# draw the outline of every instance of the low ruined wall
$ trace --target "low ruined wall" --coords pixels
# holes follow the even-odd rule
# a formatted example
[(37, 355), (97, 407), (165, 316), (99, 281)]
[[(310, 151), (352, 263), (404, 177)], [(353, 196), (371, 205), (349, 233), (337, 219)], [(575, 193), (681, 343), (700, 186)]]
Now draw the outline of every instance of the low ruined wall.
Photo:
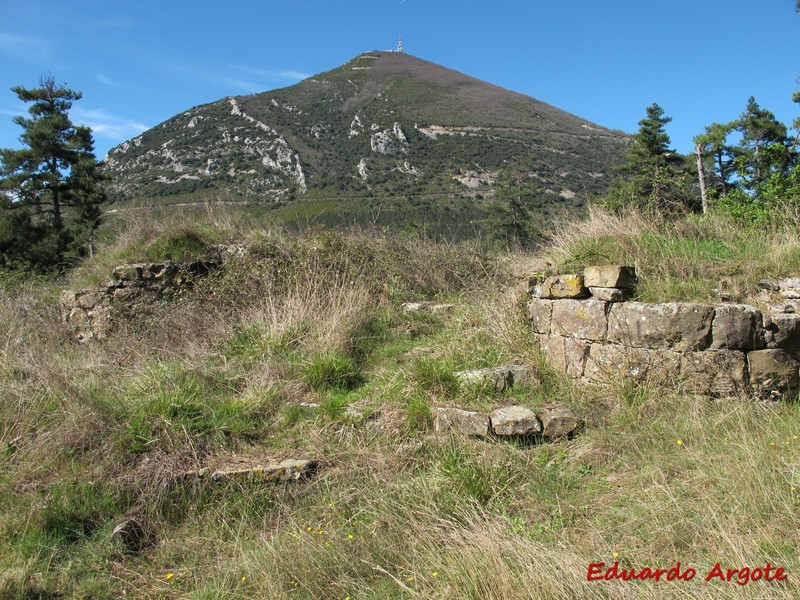
[(744, 393), (768, 397), (772, 395), (796, 395), (800, 386), (800, 314), (765, 314), (753, 306), (741, 304), (647, 303), (626, 301), (635, 282), (632, 269), (620, 267), (587, 268), (584, 274), (553, 276), (538, 282), (528, 306), (531, 326), (549, 362), (559, 371), (586, 382), (607, 382), (630, 378), (670, 385), (686, 392), (714, 396), (726, 396)]
[(157, 300), (177, 290), (191, 285), (196, 278), (204, 275), (217, 268), (221, 263), (217, 260), (198, 260), (185, 264), (171, 262), (157, 263), (143, 263), (123, 265), (114, 269), (111, 279), (102, 282), (94, 287), (77, 291), (66, 290), (62, 292), (60, 300), (61, 318), (74, 340), (80, 343), (103, 339), (109, 335), (113, 329), (116, 318), (122, 313), (128, 311), (139, 303)]

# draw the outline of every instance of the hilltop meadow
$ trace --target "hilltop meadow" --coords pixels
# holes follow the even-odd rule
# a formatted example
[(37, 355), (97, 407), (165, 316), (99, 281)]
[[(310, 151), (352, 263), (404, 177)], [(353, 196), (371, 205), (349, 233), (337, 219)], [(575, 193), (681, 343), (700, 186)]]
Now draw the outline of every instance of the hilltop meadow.
[[(588, 388), (557, 374), (543, 361), (527, 322), (524, 285), (536, 264), (561, 272), (602, 260), (637, 266), (640, 299), (712, 301), (721, 280), (737, 301), (746, 301), (761, 278), (791, 275), (800, 271), (800, 234), (792, 224), (746, 229), (719, 215), (659, 218), (632, 212), (620, 217), (595, 210), (584, 220), (553, 225), (535, 251), (511, 250), (476, 239), (457, 242), (433, 238), (418, 230), (286, 228), (243, 209), (210, 205), (121, 212), (107, 217), (94, 255), (61, 279), (29, 276), (6, 280), (0, 299), (0, 532), (0, 598), (477, 598), (795, 598), (799, 596), (800, 414), (796, 397), (765, 403), (746, 397), (703, 399), (625, 380)], [(122, 263), (195, 260), (234, 242), (240, 250), (219, 269), (180, 290), (120, 315), (107, 338), (82, 345), (73, 342), (59, 315), (60, 290), (95, 286)], [(542, 443), (512, 443), (433, 432), (432, 410), (439, 405), (485, 410), (513, 402), (533, 408), (556, 402), (569, 406), (585, 422), (576, 436)], [(314, 459), (317, 470), (298, 481), (221, 480), (189, 475), (200, 470), (289, 458)], [(531, 382), (499, 392), (483, 385), (460, 385), (456, 372), (510, 362), (531, 365), (537, 374)], [(683, 578), (586, 580), (618, 562), (618, 569), (677, 569)], [(424, 300), (455, 305), (447, 312), (404, 311), (401, 303)], [(124, 523), (137, 534), (118, 535)]]

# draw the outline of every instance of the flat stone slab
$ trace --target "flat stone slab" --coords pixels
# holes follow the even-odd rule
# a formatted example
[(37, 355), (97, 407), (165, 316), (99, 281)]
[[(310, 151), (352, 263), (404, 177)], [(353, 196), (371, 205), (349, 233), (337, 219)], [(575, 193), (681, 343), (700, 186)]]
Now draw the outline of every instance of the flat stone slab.
[(631, 266), (611, 265), (602, 265), (600, 266), (589, 266), (585, 268), (583, 273), (584, 285), (588, 287), (611, 288), (631, 288), (635, 287), (637, 278), (635, 268)]
[(493, 410), (489, 415), (490, 425), (494, 434), (501, 437), (510, 436), (529, 436), (538, 434), (542, 432), (542, 426), (536, 414), (531, 410), (526, 407), (518, 405), (513, 405)]
[(502, 392), (517, 385), (530, 385), (537, 380), (535, 371), (531, 366), (509, 364), (508, 365), (456, 372), (455, 375), (462, 385), (485, 385), (497, 392)]
[(419, 302), (405, 302), (401, 304), (401, 307), (404, 312), (418, 312), (423, 311), (435, 313), (444, 312), (450, 312), (455, 308), (456, 304), (444, 303), (440, 303), (428, 301), (421, 301)]
[(289, 458), (276, 463), (254, 464), (227, 467), (212, 471), (206, 468), (184, 474), (186, 476), (193, 476), (201, 478), (207, 478), (215, 482), (228, 482), (251, 483), (276, 484), (286, 482), (293, 482), (308, 478), (314, 474), (318, 467), (318, 461), (310, 459), (293, 459)]
[(612, 303), (609, 313), (607, 341), (627, 346), (656, 349), (673, 349), (677, 351), (701, 350), (709, 346), (711, 335), (711, 327), (715, 309), (709, 306), (691, 303), (664, 303), (654, 304), (638, 302)]
[(434, 421), (434, 429), (436, 433), (457, 433), (469, 436), (486, 437), (489, 432), (490, 424), (489, 417), (484, 414), (473, 411), (469, 411), (457, 408), (443, 407), (438, 407), (433, 409)]

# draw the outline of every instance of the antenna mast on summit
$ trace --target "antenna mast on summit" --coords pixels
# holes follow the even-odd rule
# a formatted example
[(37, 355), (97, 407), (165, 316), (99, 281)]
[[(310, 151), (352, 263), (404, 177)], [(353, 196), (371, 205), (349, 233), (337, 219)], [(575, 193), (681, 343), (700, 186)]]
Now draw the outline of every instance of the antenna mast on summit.
[(402, 34), (400, 34), (399, 37), (397, 47), (395, 51), (397, 53), (404, 53), (402, 38)]

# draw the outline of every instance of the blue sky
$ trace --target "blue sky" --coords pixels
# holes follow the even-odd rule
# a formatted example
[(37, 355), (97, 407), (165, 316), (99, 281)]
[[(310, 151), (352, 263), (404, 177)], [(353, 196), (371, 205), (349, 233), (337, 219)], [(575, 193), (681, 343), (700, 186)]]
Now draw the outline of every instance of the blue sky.
[(71, 113), (73, 120), (94, 128), (98, 157), (121, 142), (193, 106), (225, 97), (288, 86), (307, 76), (337, 67), (363, 51), (393, 48), (401, 32), (408, 53), (544, 101), (609, 128), (635, 132), (647, 106), (657, 101), (674, 121), (667, 127), (674, 147), (683, 152), (692, 150), (692, 138), (711, 122), (736, 119), (750, 95), (787, 125), (800, 115), (800, 106), (791, 102), (791, 94), (800, 88), (800, 19), (793, 0), (549, 0), (474, 2), (443, 0), (262, 0), (258, 1), (110, 0), (1, 0), (0, 15), (0, 147), (16, 147), (21, 130), (10, 119), (26, 109), (9, 89), (16, 84), (32, 88), (46, 72), (84, 94)]

